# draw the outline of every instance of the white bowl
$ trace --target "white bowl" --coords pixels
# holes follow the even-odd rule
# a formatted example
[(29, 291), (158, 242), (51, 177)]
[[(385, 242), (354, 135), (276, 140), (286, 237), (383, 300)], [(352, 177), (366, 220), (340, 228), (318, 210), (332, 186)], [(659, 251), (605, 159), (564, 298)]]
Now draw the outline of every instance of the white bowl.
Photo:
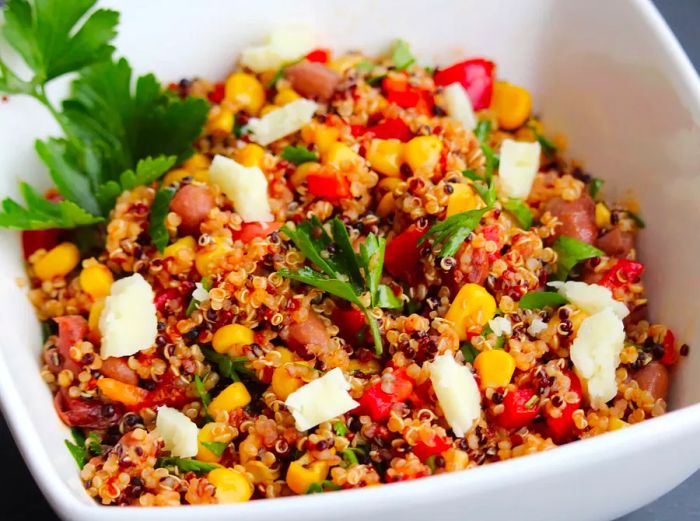
[[(700, 243), (694, 239), (700, 224), (700, 82), (676, 40), (650, 2), (629, 0), (580, 2), (499, 0), (321, 1), (286, 1), (230, 2), (211, 0), (152, 0), (148, 2), (109, 2), (122, 12), (118, 49), (140, 72), (153, 70), (164, 80), (196, 75), (222, 79), (242, 47), (258, 41), (275, 26), (299, 21), (317, 29), (321, 41), (336, 49), (382, 50), (396, 36), (409, 40), (425, 64), (447, 64), (464, 56), (485, 55), (497, 61), (500, 76), (529, 87), (548, 128), (568, 133), (572, 156), (585, 160), (588, 170), (606, 179), (606, 194), (615, 197), (630, 189), (640, 200), (648, 226), (641, 238), (642, 259), (648, 264), (647, 278), (653, 318), (671, 325), (679, 338), (700, 345), (697, 327)], [(637, 426), (541, 454), (458, 473), (368, 489), (223, 506), (128, 510), (96, 506), (83, 490), (76, 468), (62, 441), (69, 433), (55, 415), (49, 392), (37, 373), (41, 338), (32, 308), (14, 280), (24, 275), (17, 233), (0, 233), (0, 332), (0, 388), (3, 409), (30, 469), (50, 503), (63, 518), (74, 520), (181, 520), (193, 518), (250, 520), (453, 519), (568, 521), (612, 519), (650, 502), (680, 483), (700, 466), (700, 378), (700, 354), (693, 350), (674, 374), (671, 413)], [(57, 132), (44, 110), (31, 100), (18, 98), (0, 105), (0, 193), (17, 194), (16, 177), (47, 184), (45, 172), (33, 153), (33, 138)]]

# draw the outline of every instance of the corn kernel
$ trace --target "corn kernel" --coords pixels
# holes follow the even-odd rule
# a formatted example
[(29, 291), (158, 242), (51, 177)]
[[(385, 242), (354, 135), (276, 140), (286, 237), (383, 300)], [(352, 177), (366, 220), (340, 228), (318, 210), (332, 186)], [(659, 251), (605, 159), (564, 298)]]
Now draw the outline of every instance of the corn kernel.
[(220, 503), (235, 503), (248, 501), (251, 497), (253, 493), (253, 486), (243, 473), (229, 468), (217, 468), (209, 472), (207, 476), (207, 480), (216, 487), (216, 497)]
[(163, 184), (166, 186), (171, 186), (182, 181), (184, 178), (189, 177), (197, 181), (204, 182), (208, 182), (208, 170), (204, 169), (196, 170), (190, 170), (183, 168), (179, 168), (172, 170), (165, 175), (163, 179)]
[(292, 362), (294, 361), (294, 354), (289, 349), (282, 347), (278, 347), (274, 350), (281, 354), (280, 355), (280, 359), (282, 364)]
[(394, 196), (392, 192), (387, 192), (380, 201), (377, 206), (376, 213), (378, 217), (383, 218), (387, 217), (394, 210), (395, 206), (395, 200)]
[(182, 165), (184, 169), (193, 172), (203, 170), (207, 170), (209, 167), (211, 162), (208, 157), (200, 153), (195, 153), (188, 159)]
[(402, 184), (403, 181), (401, 179), (394, 177), (387, 177), (380, 180), (378, 184), (379, 188), (393, 192), (398, 186)]
[(475, 359), (474, 366), (480, 378), (482, 388), (493, 387), (491, 388), (505, 387), (510, 381), (515, 370), (515, 362), (512, 356), (504, 350), (495, 349), (482, 352)]
[(265, 151), (260, 145), (254, 144), (247, 144), (238, 151), (236, 159), (241, 164), (247, 167), (255, 166), (261, 169)]
[(286, 477), (286, 481), (291, 490), (298, 494), (306, 494), (310, 486), (315, 483), (323, 481), (328, 476), (329, 467), (327, 463), (323, 461), (316, 461), (307, 466), (304, 465), (304, 456), (298, 460), (294, 461), (290, 464)]
[(280, 473), (278, 468), (273, 470), (260, 461), (254, 461), (246, 462), (245, 467), (246, 471), (250, 473), (253, 477), (253, 482), (256, 484), (263, 483), (267, 484), (279, 479)]
[(496, 310), (496, 303), (494, 297), (489, 294), (485, 288), (477, 284), (471, 283), (466, 283), (458, 292), (444, 318), (454, 324), (455, 329), (459, 336), (460, 340), (467, 340), (467, 328), (475, 326), (483, 326), (494, 317)]
[(265, 91), (263, 86), (259, 80), (253, 75), (246, 73), (238, 72), (230, 75), (227, 79), (225, 85), (225, 99), (234, 104), (237, 110), (245, 110), (255, 116), (265, 103)]
[(453, 190), (448, 199), (446, 218), (456, 214), (484, 207), (482, 199), (477, 195), (472, 187), (466, 184), (452, 184)]
[(395, 139), (373, 139), (368, 148), (366, 157), (373, 170), (388, 176), (396, 177), (401, 175), (400, 167), (401, 169), (403, 150), (403, 143)]
[(491, 106), (492, 110), (497, 114), (498, 122), (500, 127), (507, 130), (513, 130), (523, 125), (530, 115), (532, 103), (530, 94), (525, 88), (500, 81), (495, 83), (493, 90), (493, 94)]
[(600, 202), (595, 205), (595, 221), (598, 228), (606, 228), (610, 227), (611, 223), (611, 213), (605, 203)]
[(212, 463), (217, 463), (221, 460), (221, 456), (218, 456), (208, 448), (201, 443), (203, 442), (220, 442), (227, 443), (232, 440), (233, 436), (230, 432), (227, 432), (223, 435), (219, 435), (215, 438), (214, 429), (219, 429), (222, 424), (213, 422), (211, 422), (204, 425), (200, 430), (198, 434), (198, 452), (195, 458), (201, 461)]
[(34, 271), (37, 277), (43, 281), (51, 280), (56, 277), (64, 277), (74, 269), (78, 264), (80, 260), (80, 253), (77, 247), (71, 243), (65, 242), (56, 246), (34, 264)]
[(207, 122), (207, 129), (210, 134), (218, 136), (227, 136), (233, 131), (234, 121), (234, 112), (224, 107), (218, 107), (218, 109), (211, 114)]
[(318, 150), (322, 154), (326, 154), (338, 140), (340, 136), (340, 132), (337, 128), (325, 125), (318, 125), (314, 127), (313, 140)]
[(282, 400), (286, 400), (289, 395), (304, 385), (304, 381), (301, 378), (290, 375), (287, 369), (294, 364), (291, 363), (286, 363), (275, 369), (272, 376), (271, 384), (273, 392)]
[(212, 343), (213, 348), (219, 353), (227, 353), (233, 346), (240, 345), (248, 345), (254, 343), (254, 332), (249, 328), (239, 324), (229, 324), (218, 329), (213, 336)]
[(349, 371), (359, 371), (366, 374), (373, 374), (381, 372), (381, 365), (378, 360), (372, 358), (366, 361), (361, 361), (354, 358), (349, 361)]
[(163, 257), (172, 257), (174, 258), (179, 256), (181, 251), (185, 251), (190, 252), (191, 256), (194, 256), (196, 245), (195, 239), (191, 236), (186, 236), (177, 240), (173, 243), (166, 247), (163, 252)]
[(278, 91), (274, 99), (274, 104), (278, 106), (282, 106), (298, 99), (302, 97), (291, 88), (285, 88)]
[(297, 167), (294, 172), (290, 177), (290, 182), (295, 188), (300, 186), (304, 183), (309, 172), (320, 168), (320, 163), (312, 161), (301, 164)]
[(628, 423), (616, 417), (613, 417), (609, 419), (609, 430), (612, 431), (619, 430), (623, 428), (627, 427), (630, 425)]
[(432, 136), (421, 136), (413, 138), (405, 145), (404, 154), (404, 160), (410, 167), (414, 173), (420, 171), (430, 172), (439, 164), (442, 148), (442, 144), (439, 137), (430, 135)]
[(106, 296), (110, 293), (110, 289), (114, 279), (112, 272), (104, 264), (96, 263), (84, 268), (81, 272), (79, 278), (80, 284), (83, 290), (95, 299)]
[(212, 244), (209, 245), (195, 254), (195, 266), (200, 275), (207, 276), (210, 274), (211, 265), (226, 255), (230, 251), (230, 247), (219, 238), (215, 238)]
[(244, 407), (250, 403), (251, 397), (244, 384), (240, 382), (235, 382), (227, 387), (212, 400), (207, 409), (208, 414), (215, 419), (219, 412), (229, 412)]
[(324, 155), (324, 162), (327, 164), (333, 165), (340, 168), (344, 164), (357, 161), (361, 159), (359, 155), (352, 150), (348, 145), (336, 141), (329, 146)]
[(88, 319), (88, 324), (90, 332), (93, 334), (99, 335), (99, 320), (105, 304), (105, 298), (100, 298), (95, 301), (90, 308)]

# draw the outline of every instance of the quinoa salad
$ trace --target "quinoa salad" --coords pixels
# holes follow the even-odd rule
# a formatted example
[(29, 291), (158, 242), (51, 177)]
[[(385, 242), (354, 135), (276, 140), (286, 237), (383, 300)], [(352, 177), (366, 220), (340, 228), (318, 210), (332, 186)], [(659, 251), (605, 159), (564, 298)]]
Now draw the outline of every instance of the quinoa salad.
[[(603, 182), (565, 155), (566, 139), (545, 129), (527, 89), (512, 82), (489, 58), (468, 56), (456, 63), (421, 64), (406, 41), (396, 39), (381, 55), (330, 51), (305, 30), (285, 28), (232, 54), (230, 72), (224, 79), (186, 78), (168, 85), (149, 74), (135, 78), (127, 59), (115, 57), (116, 11), (91, 9), (94, 1), (45, 0), (43, 10), (24, 0), (8, 0), (1, 35), (35, 74), (27, 81), (0, 61), (0, 93), (33, 96), (55, 116), (63, 135), (35, 144), (55, 187), (45, 192), (21, 182), (22, 203), (6, 198), (0, 210), (0, 226), (21, 230), (28, 294), (45, 333), (39, 369), (52, 394), (58, 418), (72, 431), (66, 445), (76, 461), (86, 493), (102, 505), (164, 506), (239, 502), (390, 484), (507, 460), (626, 427), (665, 413), (671, 367), (689, 352), (668, 327), (647, 316), (644, 271), (634, 243), (644, 224), (633, 201), (605, 201)], [(44, 84), (73, 72), (69, 95), (58, 105), (48, 100)], [(67, 15), (49, 25), (53, 10)]]

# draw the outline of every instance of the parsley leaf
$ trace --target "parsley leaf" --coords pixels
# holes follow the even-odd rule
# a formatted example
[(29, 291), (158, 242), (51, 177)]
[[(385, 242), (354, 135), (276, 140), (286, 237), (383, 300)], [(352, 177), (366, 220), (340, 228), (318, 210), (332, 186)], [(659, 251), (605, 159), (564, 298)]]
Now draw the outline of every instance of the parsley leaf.
[(174, 189), (170, 187), (166, 187), (158, 190), (151, 208), (149, 223), (149, 232), (153, 244), (157, 247), (158, 251), (162, 253), (170, 240), (169, 234), (165, 224), (165, 219), (169, 211), (169, 205), (175, 193)]
[(478, 122), (474, 130), (474, 134), (481, 143), (486, 143), (490, 135), (492, 129), (492, 125), (490, 121), (486, 120), (483, 120)]
[(511, 198), (506, 201), (503, 204), (504, 209), (511, 213), (516, 219), (523, 230), (528, 230), (532, 227), (533, 219), (533, 215), (531, 209), (522, 199)]
[(496, 185), (492, 175), (487, 181), (472, 170), (463, 170), (463, 176), (473, 181), (472, 187), (476, 191), (487, 206), (493, 206), (497, 198)]
[(219, 442), (212, 442), (202, 441), (201, 444), (206, 448), (212, 452), (216, 457), (221, 457), (223, 453), (229, 445), (227, 443)]
[(433, 246), (440, 246), (440, 256), (445, 257), (454, 255), (467, 237), (478, 225), (482, 217), (488, 211), (488, 207), (483, 209), (473, 210), (456, 214), (431, 227), (427, 233), (422, 236), (418, 243), (420, 245), (429, 239), (433, 239)]
[(344, 436), (348, 433), (348, 429), (342, 421), (338, 421), (334, 423), (333, 428), (334, 432), (339, 436)]
[(73, 428), (71, 431), (73, 441), (67, 439), (63, 441), (79, 467), (81, 470), (85, 465), (87, 461), (87, 452), (85, 442), (86, 440), (84, 435), (79, 428)]
[(644, 221), (639, 214), (636, 213), (629, 210), (624, 210), (628, 217), (634, 221), (637, 226), (641, 229), (645, 228), (645, 226), (646, 226)]
[(403, 306), (403, 300), (395, 294), (393, 290), (387, 285), (382, 284), (378, 286), (377, 291), (376, 298), (373, 304), (375, 306), (384, 309), (401, 309)]
[(163, 457), (158, 459), (156, 466), (159, 467), (176, 467), (183, 472), (194, 472), (200, 474), (207, 473), (219, 467), (217, 464), (207, 463), (188, 458), (170, 457)]
[(177, 160), (176, 156), (159, 156), (155, 158), (149, 157), (139, 160), (135, 170), (129, 169), (120, 174), (118, 181), (112, 180), (100, 186), (96, 194), (98, 200), (103, 208), (109, 208), (113, 207), (118, 196), (125, 190), (131, 190), (138, 186), (151, 184), (159, 178), (171, 168)]
[(604, 183), (604, 180), (599, 178), (594, 178), (590, 181), (589, 188), (589, 193), (591, 198), (595, 199), (599, 193)]
[(304, 147), (300, 146), (286, 146), (281, 155), (282, 158), (296, 165), (298, 165), (312, 161), (318, 161), (319, 159), (318, 155)]
[[(193, 296), (192, 296), (186, 310), (186, 316), (190, 316), (195, 310), (199, 308), (200, 302)], [(200, 282), (203, 289), (209, 291), (213, 286), (213, 282), (212, 278), (208, 277), (203, 277)]]
[(411, 54), (410, 48), (406, 41), (399, 39), (394, 42), (391, 53), (391, 59), (396, 70), (400, 71), (406, 69), (416, 61), (415, 57)]
[(521, 309), (540, 309), (546, 307), (550, 307), (555, 308), (568, 303), (568, 300), (557, 292), (543, 291), (539, 291), (537, 292), (528, 292), (519, 300), (519, 305)]
[(217, 364), (219, 375), (236, 382), (241, 380), (239, 372), (245, 373), (249, 373), (248, 369), (243, 365), (250, 361), (246, 356), (238, 357), (231, 357), (226, 354), (222, 354), (218, 353), (212, 349), (206, 348), (201, 348), (201, 350), (206, 359)]
[(555, 242), (552, 247), (558, 256), (556, 276), (561, 280), (566, 280), (571, 270), (580, 262), (587, 259), (604, 255), (605, 253), (591, 245), (570, 237), (561, 235)]
[(466, 362), (473, 363), (476, 358), (480, 352), (476, 349), (470, 341), (466, 341), (461, 344), (461, 351)]
[(308, 488), (306, 494), (310, 494), (319, 493), (327, 491), (334, 491), (342, 489), (340, 486), (329, 480), (322, 480), (324, 481), (312, 483)]
[(211, 402), (211, 397), (204, 385), (199, 375), (195, 375), (194, 379), (195, 389), (202, 403), (203, 409), (206, 411), (208, 407)]
[(345, 300), (355, 304), (362, 309), (366, 310), (350, 284), (338, 278), (332, 278), (318, 272), (306, 266), (294, 272), (284, 269), (279, 270), (278, 274), (283, 277), (298, 281), (317, 288)]
[(362, 60), (356, 64), (354, 68), (358, 71), (363, 72), (370, 72), (374, 69), (375, 65), (371, 61), (367, 60)]
[(103, 453), (103, 449), (101, 445), (102, 441), (98, 434), (94, 432), (90, 432), (88, 435), (86, 442), (87, 442), (87, 451), (94, 455), (100, 455)]

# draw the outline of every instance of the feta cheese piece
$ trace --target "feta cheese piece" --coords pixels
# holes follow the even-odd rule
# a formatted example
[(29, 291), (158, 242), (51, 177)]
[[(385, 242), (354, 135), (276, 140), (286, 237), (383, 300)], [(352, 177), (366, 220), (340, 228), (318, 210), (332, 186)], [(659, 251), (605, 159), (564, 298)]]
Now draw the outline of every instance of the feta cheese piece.
[(627, 306), (622, 302), (615, 300), (609, 288), (596, 284), (589, 284), (577, 281), (554, 281), (547, 284), (557, 289), (558, 293), (582, 310), (590, 315), (597, 313), (606, 308), (610, 308), (621, 319), (626, 317), (629, 313)]
[(527, 198), (531, 190), (534, 179), (539, 169), (541, 147), (538, 142), (520, 142), (509, 139), (504, 139), (501, 145), (500, 152), (499, 176), (501, 189), (506, 196), (516, 198)]
[(198, 429), (195, 423), (188, 417), (178, 410), (167, 406), (162, 406), (157, 409), (156, 424), (156, 429), (159, 435), (164, 441), (166, 450), (170, 451), (173, 456), (185, 458), (195, 456), (198, 451)]
[(348, 391), (351, 387), (340, 368), (335, 368), (320, 378), (312, 381), (290, 394), (284, 404), (291, 410), (296, 423), (296, 428), (300, 431), (305, 431), (322, 423), (332, 419), (357, 407), (359, 403), (352, 399)]
[(209, 169), (209, 182), (219, 186), (224, 194), (233, 202), (234, 209), (241, 217), (244, 222), (268, 222), (274, 220), (270, 208), (268, 196), (268, 182), (263, 172), (256, 166), (246, 167), (227, 157), (216, 155)]
[(241, 54), (241, 64), (256, 72), (261, 72), (276, 69), (288, 63), (299, 59), (307, 54), (315, 48), (315, 35), (308, 28), (296, 26), (292, 27), (282, 28), (270, 34), (266, 44), (244, 49)]
[(479, 419), (481, 412), (481, 397), (478, 386), (469, 368), (456, 362), (452, 354), (448, 353), (436, 357), (429, 367), (431, 381), (440, 405), (447, 421), (457, 437), (461, 437), (470, 430), (475, 420)]
[(510, 321), (505, 317), (500, 316), (492, 319), (488, 322), (489, 326), (496, 336), (506, 335), (507, 336), (512, 336), (512, 325)]
[(620, 317), (610, 308), (606, 308), (583, 320), (570, 351), (570, 355), (577, 373), (587, 384), (587, 390), (592, 406), (595, 408), (615, 397), (617, 392), (617, 385), (615, 377), (616, 370), (620, 363), (620, 354), (623, 350), (625, 336), (623, 323)]
[(297, 131), (311, 121), (314, 114), (318, 107), (316, 103), (308, 99), (300, 98), (268, 113), (261, 118), (253, 118), (248, 121), (248, 128), (251, 133), (250, 137), (255, 142), (261, 145), (265, 146), (279, 139)]
[(527, 330), (528, 334), (535, 336), (547, 329), (547, 324), (539, 318), (535, 318), (531, 323)]
[(102, 358), (129, 356), (151, 347), (155, 341), (157, 334), (157, 319), (153, 291), (149, 283), (138, 273), (117, 281), (112, 285), (110, 295), (106, 298), (104, 308), (99, 319), (99, 328), (101, 335), (101, 347), (100, 354)]
[(465, 90), (460, 83), (452, 83), (444, 89), (443, 94), (447, 107), (447, 112), (450, 117), (460, 122), (466, 129), (471, 130), (475, 128), (477, 121), (472, 106), (471, 101)]

